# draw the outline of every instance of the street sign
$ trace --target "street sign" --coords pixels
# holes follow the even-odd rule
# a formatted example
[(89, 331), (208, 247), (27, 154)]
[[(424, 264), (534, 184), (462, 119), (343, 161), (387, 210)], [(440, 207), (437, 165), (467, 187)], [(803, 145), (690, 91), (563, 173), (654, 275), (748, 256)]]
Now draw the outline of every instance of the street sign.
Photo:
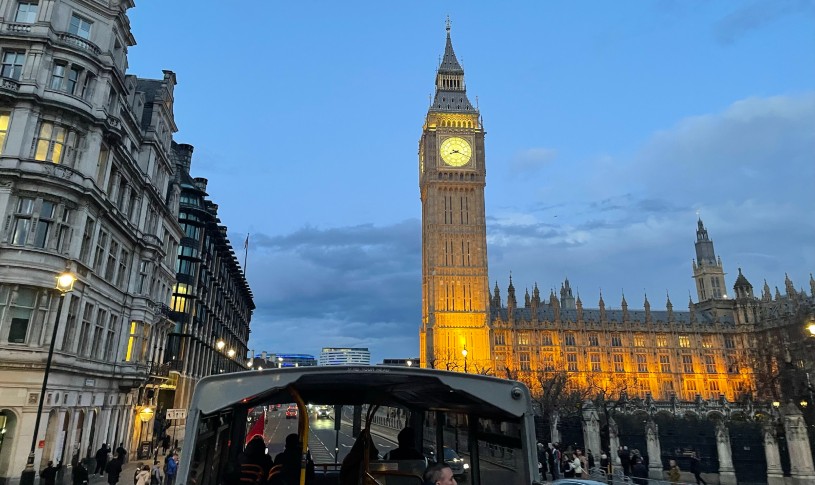
[(179, 420), (187, 418), (187, 409), (168, 409), (166, 412), (166, 420)]

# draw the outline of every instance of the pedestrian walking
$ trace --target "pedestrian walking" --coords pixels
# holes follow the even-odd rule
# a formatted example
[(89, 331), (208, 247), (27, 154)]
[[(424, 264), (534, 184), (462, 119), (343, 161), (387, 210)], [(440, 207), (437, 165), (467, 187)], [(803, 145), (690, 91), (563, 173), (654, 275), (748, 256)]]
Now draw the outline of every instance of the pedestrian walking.
[(160, 464), (159, 460), (155, 459), (153, 463), (153, 466), (151, 470), (151, 476), (150, 485), (162, 485), (164, 478), (164, 473)]
[(56, 477), (57, 473), (61, 467), (61, 461), (55, 467), (52, 461), (49, 460), (45, 469), (40, 472), (40, 476), (43, 482), (43, 485), (55, 485)]
[(671, 459), (669, 462), (669, 466), (668, 477), (671, 483), (675, 484), (679, 483), (680, 477), (680, 470), (677, 464), (676, 460)]
[(151, 478), (150, 466), (145, 464), (137, 472), (135, 478), (135, 485), (149, 485)]
[(88, 470), (85, 466), (81, 459), (73, 468), (72, 475), (72, 479), (73, 485), (87, 485), (89, 480)]
[(165, 480), (164, 485), (173, 485), (176, 477), (178, 462), (178, 455), (175, 453), (171, 453), (168, 457), (165, 466), (166, 466), (165, 473)]
[(122, 471), (122, 461), (117, 453), (106, 465), (105, 471), (108, 475), (107, 480), (108, 484), (113, 485), (117, 484), (119, 480), (120, 475)]
[(93, 475), (101, 475), (104, 473), (107, 463), (108, 459), (108, 455), (110, 451), (106, 443), (103, 443), (100, 448), (95, 455), (96, 463)]
[(697, 454), (694, 450), (691, 457), (690, 470), (694, 476), (697, 485), (707, 485), (704, 479), (702, 479), (700, 475), (701, 471), (701, 462)]

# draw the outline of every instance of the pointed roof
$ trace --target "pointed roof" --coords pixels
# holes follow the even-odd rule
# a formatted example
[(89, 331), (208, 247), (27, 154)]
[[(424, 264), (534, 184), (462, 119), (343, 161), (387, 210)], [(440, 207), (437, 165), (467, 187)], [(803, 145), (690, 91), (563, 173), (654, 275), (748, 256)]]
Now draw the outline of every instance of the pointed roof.
[(738, 276), (734, 284), (734, 289), (737, 288), (752, 288), (752, 286), (746, 278), (742, 273), (742, 269), (738, 267)]
[(473, 107), (466, 94), (466, 86), (464, 80), (464, 71), (454, 52), (450, 32), (450, 21), (448, 17), (446, 24), (446, 42), (445, 51), (436, 74), (436, 92), (429, 112), (460, 112), (477, 114), (478, 110)]
[(440, 65), (438, 71), (440, 73), (463, 74), (463, 69), (458, 61), (453, 49), (450, 32), (451, 32), (451, 25), (449, 15), (446, 22), (446, 42), (445, 51)]

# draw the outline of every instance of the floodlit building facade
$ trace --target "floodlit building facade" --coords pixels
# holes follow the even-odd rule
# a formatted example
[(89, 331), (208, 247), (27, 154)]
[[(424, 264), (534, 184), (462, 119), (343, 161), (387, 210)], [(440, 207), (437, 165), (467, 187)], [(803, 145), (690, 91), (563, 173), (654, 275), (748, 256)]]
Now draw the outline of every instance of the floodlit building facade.
[(340, 348), (324, 347), (321, 351), (318, 362), (319, 366), (336, 365), (370, 365), (370, 353), (368, 348)]
[[(171, 140), (176, 128), (173, 115), (174, 73), (166, 71), (161, 79), (142, 79), (126, 74), (128, 47), (135, 45), (126, 14), (133, 1), (117, 2), (62, 1), (58, 2), (0, 1), (0, 194), (0, 352), (0, 411), (5, 431), (0, 447), (0, 482), (21, 476), (33, 441), (37, 471), (50, 460), (69, 466), (94, 453), (104, 441), (133, 450), (142, 426), (137, 416), (150, 402), (144, 398), (144, 384), (163, 358), (159, 349), (173, 328), (167, 308), (175, 282), (175, 258), (182, 231), (177, 219), (179, 194), (173, 179)], [(59, 311), (60, 299), (54, 285), (56, 275), (67, 270), (78, 278)], [(46, 391), (40, 394), (51, 337), (56, 341)], [(33, 431), (39, 402), (44, 406), (36, 438)]]

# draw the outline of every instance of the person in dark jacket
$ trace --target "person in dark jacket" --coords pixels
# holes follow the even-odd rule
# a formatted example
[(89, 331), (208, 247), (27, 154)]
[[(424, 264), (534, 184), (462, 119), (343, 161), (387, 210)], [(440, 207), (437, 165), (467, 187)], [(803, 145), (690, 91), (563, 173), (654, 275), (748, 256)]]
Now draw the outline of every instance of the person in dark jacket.
[(121, 444), (117, 447), (116, 452), (122, 464), (124, 464), (127, 460), (127, 452), (123, 446), (123, 443), (119, 443)]
[(707, 485), (707, 483), (702, 479), (700, 475), (701, 471), (701, 462), (699, 458), (697, 453), (695, 451), (692, 453), (690, 465), (690, 470), (696, 480), (697, 485)]
[(409, 427), (406, 427), (399, 432), (397, 436), (398, 447), (392, 450), (385, 455), (385, 459), (390, 460), (423, 460), (425, 457), (416, 449), (415, 440), (415, 434), (413, 428)]
[(105, 472), (108, 474), (107, 481), (110, 485), (114, 485), (118, 483), (119, 479), (122, 469), (122, 462), (120, 458), (117, 453), (106, 465)]
[(48, 461), (46, 468), (40, 472), (40, 476), (42, 480), (44, 485), (55, 485), (55, 482), (57, 473), (61, 467), (61, 461), (55, 467), (52, 461)]
[(365, 448), (367, 447), (369, 461), (377, 459), (378, 451), (374, 444), (368, 429), (364, 429), (359, 435), (351, 449), (343, 460), (340, 471), (340, 485), (356, 485), (359, 483), (365, 456)]
[(631, 454), (627, 446), (621, 446), (618, 451), (618, 456), (625, 476), (629, 476), (631, 473)]
[(99, 474), (100, 475), (104, 473), (108, 458), (108, 454), (110, 451), (106, 443), (103, 443), (100, 448), (95, 455), (96, 463), (93, 475)]
[(256, 435), (247, 443), (244, 450), (238, 457), (238, 483), (241, 485), (256, 485), (265, 483), (272, 465), (272, 460), (266, 453), (266, 445), (261, 435)]
[(641, 457), (636, 454), (632, 459), (631, 471), (631, 475), (635, 484), (642, 485), (648, 485), (648, 472), (646, 467)]
[[(284, 451), (275, 456), (274, 465), (282, 465), (281, 478), (287, 483), (298, 484), (300, 480), (301, 454), (302, 450), (298, 433), (291, 433), (286, 438)], [(306, 476), (306, 483), (308, 484), (313, 482), (315, 474), (314, 469), (314, 464), (309, 453), (307, 451)]]
[(87, 485), (89, 480), (89, 475), (88, 470), (85, 466), (81, 460), (73, 467), (72, 476), (73, 485)]

